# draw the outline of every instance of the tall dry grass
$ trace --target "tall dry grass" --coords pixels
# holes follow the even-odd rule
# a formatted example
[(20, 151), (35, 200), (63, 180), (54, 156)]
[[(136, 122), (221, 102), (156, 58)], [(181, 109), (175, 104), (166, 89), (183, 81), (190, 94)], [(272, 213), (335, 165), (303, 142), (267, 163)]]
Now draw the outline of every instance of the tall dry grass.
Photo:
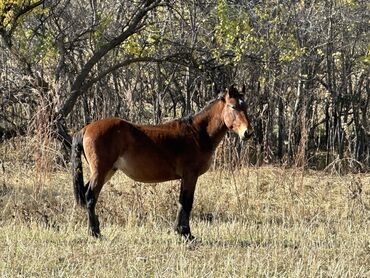
[[(193, 232), (198, 240), (192, 244), (186, 244), (172, 232), (172, 224), (175, 217), (179, 183), (175, 181), (154, 185), (137, 184), (119, 172), (104, 187), (97, 206), (103, 237), (102, 241), (90, 238), (87, 233), (86, 213), (74, 204), (71, 182), (68, 169), (55, 167), (52, 154), (45, 163), (50, 168), (37, 166), (33, 140), (15, 139), (10, 143), (0, 145), (0, 154), (4, 165), (0, 180), (0, 277), (9, 277), (261, 277), (370, 277), (370, 174), (331, 175), (321, 172), (269, 167), (210, 171), (198, 180), (191, 223)], [(43, 152), (58, 152), (58, 148), (51, 140)], [(41, 180), (42, 186), (36, 185)]]

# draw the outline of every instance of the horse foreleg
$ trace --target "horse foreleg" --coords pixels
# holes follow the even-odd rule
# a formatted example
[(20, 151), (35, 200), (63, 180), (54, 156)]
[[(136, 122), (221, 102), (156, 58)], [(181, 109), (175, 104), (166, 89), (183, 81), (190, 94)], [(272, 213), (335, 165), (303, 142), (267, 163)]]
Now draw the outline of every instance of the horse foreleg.
[(191, 176), (186, 176), (182, 178), (181, 183), (180, 194), (178, 206), (178, 211), (176, 220), (175, 224), (175, 228), (176, 232), (183, 236), (188, 240), (193, 240), (194, 238), (191, 233), (189, 221), (193, 203), (194, 195), (195, 188), (197, 180), (197, 176), (189, 175)]

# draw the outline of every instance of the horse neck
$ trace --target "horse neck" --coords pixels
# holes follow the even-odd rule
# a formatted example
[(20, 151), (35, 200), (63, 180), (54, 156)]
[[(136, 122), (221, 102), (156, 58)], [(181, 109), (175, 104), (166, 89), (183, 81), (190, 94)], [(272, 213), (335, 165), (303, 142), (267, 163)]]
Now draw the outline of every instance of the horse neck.
[(222, 117), (222, 113), (224, 106), (224, 102), (218, 100), (208, 106), (202, 111), (195, 115), (193, 119), (193, 125), (195, 129), (199, 131), (208, 142), (207, 142), (214, 150), (221, 141), (227, 132), (227, 128), (224, 122)]

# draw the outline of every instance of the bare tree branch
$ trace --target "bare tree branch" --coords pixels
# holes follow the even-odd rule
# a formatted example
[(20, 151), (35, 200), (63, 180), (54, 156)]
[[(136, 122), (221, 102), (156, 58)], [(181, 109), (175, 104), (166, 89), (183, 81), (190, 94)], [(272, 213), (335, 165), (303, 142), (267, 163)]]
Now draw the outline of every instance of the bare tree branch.
[(83, 85), (91, 71), (94, 65), (96, 65), (109, 51), (113, 49), (119, 45), (132, 35), (136, 33), (141, 25), (143, 20), (150, 11), (154, 9), (160, 4), (161, 0), (154, 1), (145, 1), (142, 3), (143, 7), (139, 9), (135, 16), (134, 16), (125, 30), (121, 34), (102, 46), (98, 51), (94, 53), (92, 57), (86, 63), (81, 71), (76, 78), (71, 88), (71, 93), (60, 110), (59, 109), (58, 115), (62, 117), (66, 117), (72, 110), (75, 103), (80, 95), (81, 95), (85, 92), (82, 89)]
[(179, 59), (175, 59), (183, 55), (189, 56), (191, 54), (189, 53), (176, 53), (178, 54), (171, 55), (161, 58), (148, 57), (144, 57), (130, 58), (109, 68), (101, 73), (96, 77), (90, 80), (83, 85), (81, 89), (84, 91), (88, 89), (94, 84), (102, 79), (107, 75), (123, 67), (126, 67), (132, 64), (137, 63), (145, 62), (150, 63), (157, 63), (170, 62), (178, 64), (185, 64)]

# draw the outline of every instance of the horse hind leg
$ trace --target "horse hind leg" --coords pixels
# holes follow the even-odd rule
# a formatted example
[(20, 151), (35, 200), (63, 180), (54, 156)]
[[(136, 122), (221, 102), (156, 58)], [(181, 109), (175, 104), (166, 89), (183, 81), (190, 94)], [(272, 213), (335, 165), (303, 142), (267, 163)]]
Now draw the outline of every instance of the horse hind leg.
[[(85, 196), (86, 198), (86, 206), (88, 215), (89, 229), (89, 234), (97, 238), (101, 236), (100, 231), (100, 223), (95, 211), (97, 201), (101, 190), (104, 184), (114, 175), (115, 171), (114, 169), (107, 171), (100, 171), (105, 174), (93, 174), (87, 184), (88, 185)], [(96, 171), (98, 173), (100, 172)]]
[(93, 175), (89, 181), (89, 185), (86, 192), (86, 205), (88, 217), (89, 233), (91, 235), (95, 237), (100, 237), (100, 224), (98, 218), (95, 211), (96, 205), (99, 195), (100, 192), (104, 183), (104, 176), (103, 178), (98, 176), (99, 175)]

